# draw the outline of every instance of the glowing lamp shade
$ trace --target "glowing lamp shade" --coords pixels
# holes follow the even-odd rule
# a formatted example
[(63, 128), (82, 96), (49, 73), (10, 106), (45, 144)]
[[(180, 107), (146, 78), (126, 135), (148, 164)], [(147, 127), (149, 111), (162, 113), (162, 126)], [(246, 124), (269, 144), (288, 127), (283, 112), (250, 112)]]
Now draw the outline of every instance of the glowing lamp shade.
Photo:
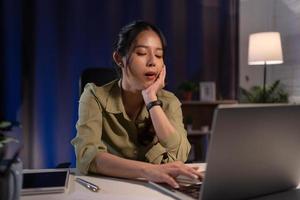
[(251, 65), (267, 65), (282, 64), (283, 62), (282, 49), (280, 35), (278, 32), (262, 32), (260, 33), (255, 33), (250, 35), (249, 39), (248, 60), (248, 64)]

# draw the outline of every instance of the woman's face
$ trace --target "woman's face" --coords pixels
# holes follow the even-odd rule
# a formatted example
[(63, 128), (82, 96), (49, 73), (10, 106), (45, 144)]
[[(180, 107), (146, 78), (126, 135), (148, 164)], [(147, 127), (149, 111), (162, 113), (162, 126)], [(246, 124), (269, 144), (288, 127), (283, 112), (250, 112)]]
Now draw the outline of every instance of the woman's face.
[(123, 57), (122, 60), (123, 67), (122, 68), (122, 86), (126, 89), (133, 91), (142, 90), (148, 87), (155, 82), (164, 65), (163, 56), (163, 50), (161, 41), (158, 35), (154, 31), (150, 30), (145, 30), (138, 34), (136, 38), (131, 46), (127, 56)]

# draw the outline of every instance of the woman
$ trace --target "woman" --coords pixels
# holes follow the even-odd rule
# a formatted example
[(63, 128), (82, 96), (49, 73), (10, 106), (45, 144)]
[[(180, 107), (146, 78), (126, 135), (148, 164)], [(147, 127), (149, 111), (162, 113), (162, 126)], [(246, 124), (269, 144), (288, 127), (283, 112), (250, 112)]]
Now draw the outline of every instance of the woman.
[(190, 148), (182, 120), (182, 112), (179, 100), (171, 93), (163, 90), (167, 68), (164, 64), (165, 40), (160, 30), (148, 23), (141, 21), (137, 21), (124, 27), (119, 34), (113, 58), (121, 75), (120, 80), (116, 80), (101, 87), (91, 84), (87, 85), (80, 99), (79, 110), (79, 118), (76, 126), (78, 135), (71, 141), (75, 148), (77, 159), (77, 166), (82, 173), (92, 172), (111, 176), (127, 178), (135, 178), (142, 177), (155, 182), (165, 182), (174, 187), (179, 187), (174, 178), (180, 174), (192, 178), (198, 178), (200, 174), (195, 169), (188, 167), (183, 164), (187, 159)]

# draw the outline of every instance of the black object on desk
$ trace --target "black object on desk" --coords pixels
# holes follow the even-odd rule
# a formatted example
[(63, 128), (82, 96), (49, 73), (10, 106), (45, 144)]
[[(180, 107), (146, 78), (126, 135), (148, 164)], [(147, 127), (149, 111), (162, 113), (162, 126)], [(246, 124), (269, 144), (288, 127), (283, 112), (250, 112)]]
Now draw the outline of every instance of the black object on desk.
[(23, 172), (23, 176), (22, 195), (43, 194), (59, 193), (63, 193), (67, 187), (69, 178), (69, 169), (24, 169)]

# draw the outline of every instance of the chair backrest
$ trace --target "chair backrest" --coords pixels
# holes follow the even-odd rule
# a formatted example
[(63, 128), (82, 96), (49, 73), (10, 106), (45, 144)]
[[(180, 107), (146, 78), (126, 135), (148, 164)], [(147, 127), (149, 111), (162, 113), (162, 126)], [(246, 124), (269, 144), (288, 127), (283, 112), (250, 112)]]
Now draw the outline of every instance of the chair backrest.
[(118, 78), (118, 76), (116, 70), (113, 68), (102, 68), (98, 67), (100, 68), (88, 68), (83, 71), (80, 78), (79, 85), (79, 92), (80, 94), (83, 92), (84, 88), (87, 83), (93, 83), (98, 86), (101, 86), (117, 78)]

